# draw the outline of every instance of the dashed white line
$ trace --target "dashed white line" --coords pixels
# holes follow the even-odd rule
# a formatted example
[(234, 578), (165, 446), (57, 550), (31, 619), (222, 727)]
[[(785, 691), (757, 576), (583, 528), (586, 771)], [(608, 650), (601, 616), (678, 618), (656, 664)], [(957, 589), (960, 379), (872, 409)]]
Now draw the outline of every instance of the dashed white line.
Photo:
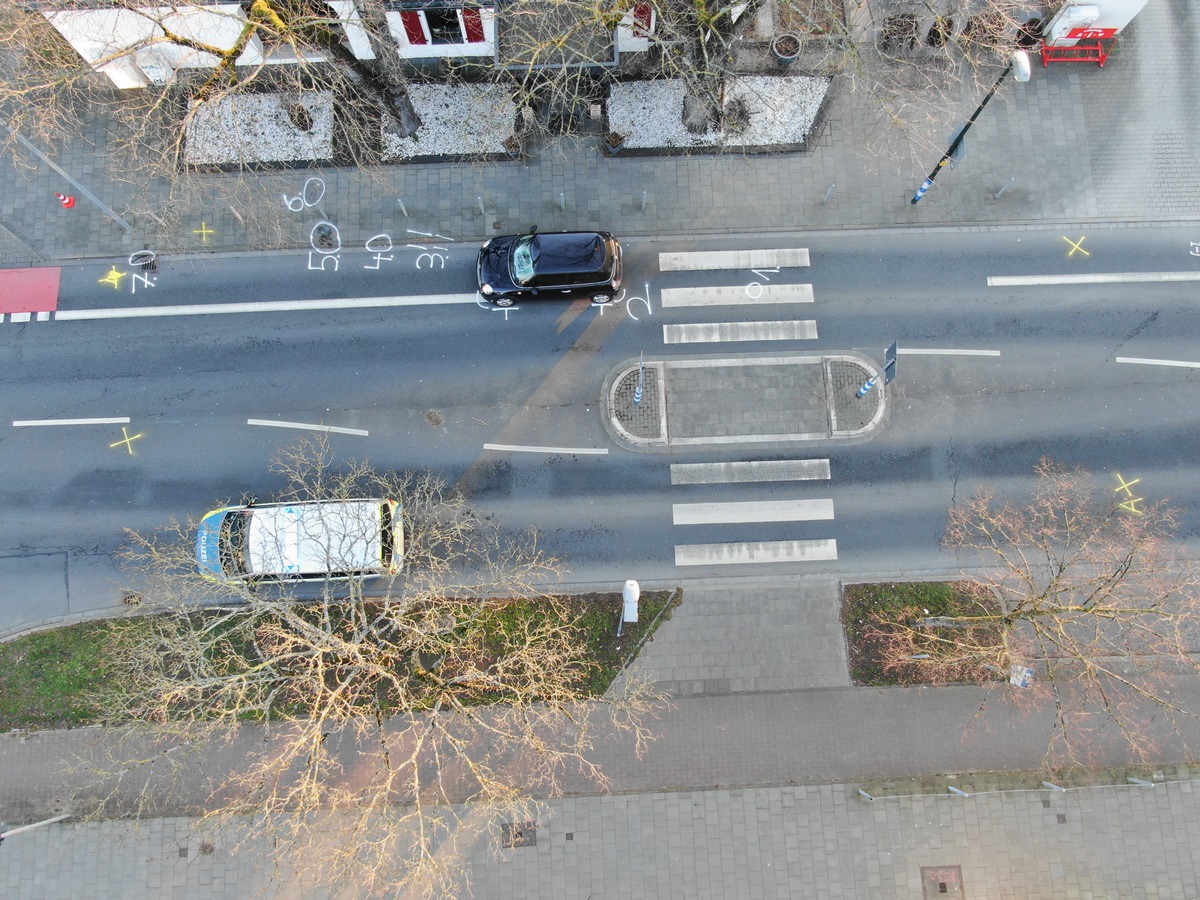
[(1116, 357), (1115, 362), (1120, 363), (1192, 368), (1200, 368), (1200, 362), (1144, 358), (1136, 358)]
[(771, 321), (718, 323), (695, 323), (663, 325), (663, 339), (666, 344), (747, 341), (798, 340), (817, 339), (817, 326), (814, 320), (783, 320)]
[(274, 420), (248, 419), (246, 424), (250, 425), (314, 431), (362, 436), (368, 436), (369, 432), (365, 430), (355, 429), (317, 424), (282, 421)]
[(605, 455), (609, 452), (607, 448), (581, 448), (526, 445), (514, 445), (486, 443), (483, 446), (485, 450), (558, 454), (579, 455)]
[(739, 483), (777, 481), (810, 480), (830, 480), (830, 465), (828, 459), (799, 459), (795, 460), (772, 460), (711, 463), (671, 464), (671, 484), (687, 485), (692, 484)]
[(720, 269), (763, 269), (777, 267), (809, 266), (809, 251), (805, 248), (790, 248), (786, 249), (772, 249), (659, 253), (659, 271), (690, 271)]
[(988, 286), (1022, 286), (1121, 283), (1147, 283), (1200, 281), (1200, 272), (1182, 272), (1090, 273), (1031, 276), (988, 276), (987, 281)]
[(771, 501), (680, 503), (672, 504), (673, 524), (680, 525), (828, 520), (834, 518), (833, 500), (829, 499), (802, 499)]
[(46, 420), (16, 420), (11, 424), (15, 427), (44, 426), (77, 425), (126, 424), (131, 422), (130, 417), (112, 417), (110, 418), (50, 419)]
[(675, 550), (675, 562), (676, 566), (707, 565), (780, 563), (802, 561), (837, 560), (836, 539), (815, 540), (771, 541), (676, 545)]
[(745, 285), (719, 286), (704, 286), (688, 288), (663, 288), (660, 292), (660, 300), (663, 308), (734, 305), (752, 305), (798, 303), (813, 303), (812, 284), (768, 284), (759, 286), (756, 292), (749, 292)]
[(134, 318), (257, 313), (291, 312), (461, 304), (473, 304), (478, 302), (477, 294), (457, 294), (376, 297), (310, 300), (231, 303), (193, 305), (75, 310), (59, 310), (54, 315), (55, 321)]

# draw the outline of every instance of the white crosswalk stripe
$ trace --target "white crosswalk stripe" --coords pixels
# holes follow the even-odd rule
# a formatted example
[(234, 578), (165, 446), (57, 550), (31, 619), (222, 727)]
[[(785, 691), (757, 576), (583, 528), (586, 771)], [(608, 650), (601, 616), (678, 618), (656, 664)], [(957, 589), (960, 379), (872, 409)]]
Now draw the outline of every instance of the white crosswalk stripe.
[(670, 468), (672, 484), (745, 483), (752, 482), (808, 480), (830, 480), (829, 459), (814, 459), (743, 461), (712, 463), (672, 464)]
[(758, 286), (753, 292), (743, 285), (723, 286), (709, 286), (686, 288), (663, 288), (660, 293), (662, 308), (776, 304), (813, 303), (813, 292), (811, 284), (769, 284)]
[(832, 539), (816, 540), (772, 541), (677, 545), (675, 549), (675, 564), (679, 566), (757, 563), (779, 563), (803, 561), (824, 561), (837, 559), (836, 541)]
[(817, 338), (817, 329), (815, 320), (786, 320), (774, 321), (720, 323), (698, 323), (663, 325), (663, 339), (666, 344), (746, 341), (796, 340), (812, 340)]
[(667, 252), (659, 254), (659, 271), (694, 271), (720, 269), (763, 269), (767, 268), (809, 266), (809, 252), (807, 248), (789, 248), (785, 249), (773, 249), (690, 252)]
[(703, 503), (673, 503), (673, 524), (680, 525), (828, 520), (834, 517), (833, 501), (829, 499), (799, 499), (791, 500), (717, 502)]

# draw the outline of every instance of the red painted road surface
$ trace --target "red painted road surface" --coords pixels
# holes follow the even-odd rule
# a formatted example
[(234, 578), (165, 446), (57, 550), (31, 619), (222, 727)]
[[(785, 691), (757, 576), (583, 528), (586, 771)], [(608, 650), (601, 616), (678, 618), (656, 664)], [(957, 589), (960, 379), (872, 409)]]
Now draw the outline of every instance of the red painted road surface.
[(8, 313), (47, 312), (57, 310), (61, 270), (58, 266), (45, 268), (0, 269), (0, 314)]

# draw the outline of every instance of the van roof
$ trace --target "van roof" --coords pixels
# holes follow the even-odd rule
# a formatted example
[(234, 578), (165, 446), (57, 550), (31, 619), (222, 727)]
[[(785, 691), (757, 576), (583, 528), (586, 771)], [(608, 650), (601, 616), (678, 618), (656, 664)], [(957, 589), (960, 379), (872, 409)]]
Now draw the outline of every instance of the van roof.
[(381, 569), (382, 500), (360, 500), (273, 504), (250, 507), (246, 539), (247, 569), (254, 575), (302, 575)]

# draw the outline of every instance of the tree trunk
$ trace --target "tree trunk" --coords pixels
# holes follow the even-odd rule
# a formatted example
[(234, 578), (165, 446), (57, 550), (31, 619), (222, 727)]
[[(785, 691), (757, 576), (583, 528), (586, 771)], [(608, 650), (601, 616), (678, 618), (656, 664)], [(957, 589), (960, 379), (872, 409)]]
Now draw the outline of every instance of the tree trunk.
[(421, 127), (422, 122), (413, 105), (407, 90), (407, 83), (403, 73), (403, 63), (388, 27), (385, 10), (380, 0), (358, 0), (356, 5), (365, 25), (376, 59), (373, 74), (368, 81), (384, 101), (384, 106), (398, 128), (401, 137), (410, 137)]

